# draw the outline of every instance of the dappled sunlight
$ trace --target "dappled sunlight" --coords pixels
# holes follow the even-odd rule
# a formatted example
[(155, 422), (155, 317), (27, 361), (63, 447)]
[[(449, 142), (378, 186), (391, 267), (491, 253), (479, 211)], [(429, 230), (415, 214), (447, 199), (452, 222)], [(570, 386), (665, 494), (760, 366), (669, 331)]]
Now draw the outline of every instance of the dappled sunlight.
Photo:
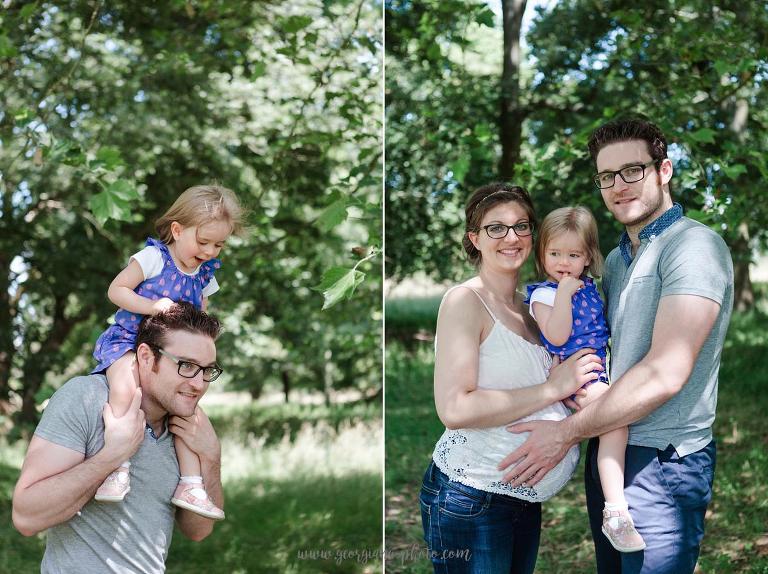
[(222, 438), (222, 476), (225, 483), (247, 477), (261, 479), (280, 480), (294, 478), (298, 476), (331, 476), (340, 477), (360, 473), (382, 473), (382, 439), (381, 426), (362, 423), (342, 423), (338, 432), (326, 424), (316, 424), (304, 423), (292, 442), (287, 434), (279, 443), (265, 446), (266, 437), (251, 437), (245, 440)]

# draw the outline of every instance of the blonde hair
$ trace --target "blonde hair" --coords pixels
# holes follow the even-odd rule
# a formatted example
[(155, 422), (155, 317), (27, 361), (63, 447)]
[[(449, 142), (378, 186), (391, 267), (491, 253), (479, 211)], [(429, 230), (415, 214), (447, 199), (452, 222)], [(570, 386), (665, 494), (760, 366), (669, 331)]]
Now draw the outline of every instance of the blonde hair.
[(597, 223), (589, 209), (582, 207), (563, 207), (550, 212), (543, 221), (540, 227), (535, 250), (535, 258), (536, 268), (541, 277), (545, 277), (544, 261), (546, 248), (551, 239), (564, 233), (573, 232), (579, 236), (583, 243), (590, 262), (586, 269), (592, 277), (600, 277), (603, 271), (604, 259), (600, 250), (597, 229)]
[(237, 234), (242, 228), (243, 211), (236, 196), (230, 189), (217, 185), (198, 185), (186, 189), (163, 215), (155, 221), (155, 227), (160, 240), (167, 244), (172, 244), (174, 240), (171, 231), (171, 225), (174, 221), (185, 227), (196, 227), (212, 221), (225, 220), (229, 223), (232, 233)]

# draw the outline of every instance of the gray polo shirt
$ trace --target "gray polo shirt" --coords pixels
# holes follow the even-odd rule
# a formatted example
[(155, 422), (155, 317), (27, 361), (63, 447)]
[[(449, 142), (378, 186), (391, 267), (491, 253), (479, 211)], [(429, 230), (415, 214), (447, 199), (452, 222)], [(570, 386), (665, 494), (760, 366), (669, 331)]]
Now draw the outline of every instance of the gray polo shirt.
[[(77, 515), (68, 521), (48, 529), (46, 549), (41, 566), (42, 574), (161, 573), (165, 571), (165, 562), (172, 538), (176, 508), (169, 503), (179, 479), (179, 470), (171, 435), (167, 430), (156, 440), (147, 430), (143, 443), (131, 460), (131, 490), (122, 503), (88, 502)], [(104, 447), (103, 407), (109, 397), (106, 379), (102, 374), (73, 378), (64, 384), (52, 397), (35, 432), (41, 438), (91, 457)]]
[(660, 299), (668, 295), (695, 295), (716, 301), (720, 306), (720, 312), (695, 363), (691, 376), (680, 392), (648, 415), (630, 426), (628, 444), (664, 449), (671, 443), (681, 457), (701, 449), (711, 441), (717, 400), (718, 374), (722, 349), (733, 305), (733, 267), (730, 252), (721, 237), (707, 227), (686, 217), (682, 217), (658, 234), (642, 239), (637, 253), (629, 266), (625, 263), (618, 246), (607, 256), (603, 287), (607, 302), (607, 318), (612, 335), (610, 367), (611, 381), (617, 380), (642, 359), (650, 349), (654, 323)]

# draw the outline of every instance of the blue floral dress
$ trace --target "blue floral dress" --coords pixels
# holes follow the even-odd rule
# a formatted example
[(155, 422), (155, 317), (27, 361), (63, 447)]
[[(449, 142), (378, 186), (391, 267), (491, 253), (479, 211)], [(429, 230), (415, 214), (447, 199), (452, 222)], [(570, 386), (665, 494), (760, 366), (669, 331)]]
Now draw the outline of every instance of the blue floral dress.
[[(610, 334), (603, 310), (603, 302), (592, 278), (583, 276), (584, 286), (573, 295), (571, 304), (572, 310), (572, 329), (569, 339), (562, 345), (553, 345), (541, 334), (540, 339), (549, 352), (559, 357), (562, 362), (581, 348), (593, 348), (606, 366), (607, 346)], [(527, 286), (527, 296), (525, 303), (530, 305), (531, 296), (536, 289), (543, 287), (550, 287), (557, 290), (558, 284), (550, 281), (542, 281)], [(597, 380), (592, 382), (602, 382), (608, 384), (607, 370), (602, 370)]]
[[(148, 238), (145, 246), (154, 246), (160, 250), (163, 261), (163, 268), (159, 274), (140, 283), (133, 291), (139, 295), (155, 301), (164, 297), (176, 302), (183, 301), (191, 303), (198, 308), (202, 307), (203, 289), (209, 284), (215, 273), (221, 266), (221, 260), (212, 259), (202, 264), (194, 275), (183, 274), (176, 266), (166, 244), (154, 238)], [(115, 324), (111, 325), (97, 340), (93, 355), (99, 364), (91, 373), (99, 373), (104, 371), (113, 363), (128, 351), (134, 351), (136, 336), (143, 315), (119, 309), (115, 316)]]

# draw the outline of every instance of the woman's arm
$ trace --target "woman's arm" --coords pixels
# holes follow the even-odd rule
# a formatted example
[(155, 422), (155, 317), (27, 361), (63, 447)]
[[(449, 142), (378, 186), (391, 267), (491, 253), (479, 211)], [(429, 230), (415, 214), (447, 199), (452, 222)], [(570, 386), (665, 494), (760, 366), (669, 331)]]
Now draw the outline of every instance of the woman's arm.
[[(564, 363), (552, 369), (546, 383), (518, 389), (508, 390), (477, 389), (477, 384), (480, 342), (487, 312), (475, 294), (466, 289), (457, 289), (448, 294), (442, 305), (438, 318), (437, 329), (437, 346), (434, 384), (435, 400), (438, 416), (447, 428), (478, 428), (498, 426), (510, 423), (541, 409), (572, 394), (585, 383), (598, 377), (590, 370), (602, 368), (598, 357), (589, 354), (587, 350), (575, 354)], [(515, 365), (509, 364), (510, 373), (514, 372)]]
[(144, 281), (144, 274), (140, 264), (133, 258), (127, 267), (120, 272), (111, 283), (108, 290), (108, 298), (117, 306), (130, 312), (145, 315), (153, 315), (174, 303), (169, 299), (163, 298), (155, 301), (139, 295), (134, 292), (135, 288)]

